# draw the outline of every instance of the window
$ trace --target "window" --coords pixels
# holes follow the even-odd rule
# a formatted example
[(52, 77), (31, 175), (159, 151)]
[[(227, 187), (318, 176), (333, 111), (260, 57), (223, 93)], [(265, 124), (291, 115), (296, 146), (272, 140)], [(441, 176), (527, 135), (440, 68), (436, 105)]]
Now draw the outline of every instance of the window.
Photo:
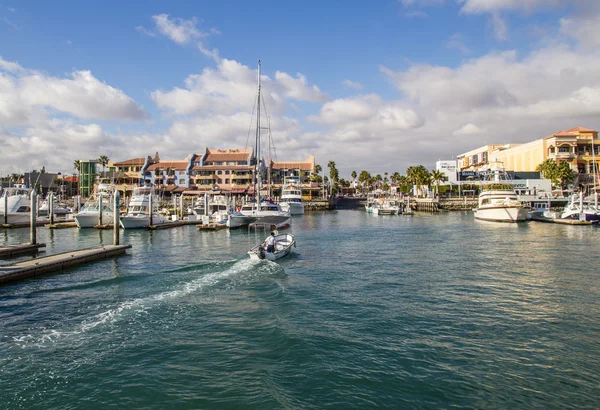
[(218, 175), (222, 175), (223, 171), (220, 170), (218, 171), (217, 172)]
[(179, 179), (179, 185), (184, 185), (185, 183), (185, 179)]
[(225, 173), (227, 175), (229, 175), (231, 171), (230, 170), (226, 170)]
[(570, 147), (568, 146), (562, 146), (559, 148), (559, 152), (562, 153), (569, 153), (570, 151)]
[(225, 184), (230, 184), (230, 179), (225, 179)]
[(222, 184), (222, 179), (218, 178), (220, 179), (217, 180), (218, 184)]

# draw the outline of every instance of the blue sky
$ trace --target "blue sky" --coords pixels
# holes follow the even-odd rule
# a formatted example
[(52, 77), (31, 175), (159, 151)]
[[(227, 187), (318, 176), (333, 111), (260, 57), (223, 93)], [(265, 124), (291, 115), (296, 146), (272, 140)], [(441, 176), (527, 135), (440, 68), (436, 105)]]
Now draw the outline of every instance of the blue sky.
[(319, 1), (124, 2), (36, 1), (0, 1), (0, 171), (4, 174), (39, 168), (69, 173), (74, 159), (96, 158), (103, 153), (115, 161), (158, 153), (165, 159), (182, 159), (207, 147), (240, 147), (246, 144), (256, 89), (256, 60), (262, 59), (263, 86), (279, 160), (301, 160), (312, 154), (323, 167), (332, 159), (345, 177), (352, 171), (404, 172), (408, 166), (421, 164), (431, 169), (437, 159), (447, 159), (487, 143), (527, 142), (577, 125), (598, 129), (600, 94), (599, 66), (600, 6), (583, 0), (425, 0), (323, 2)]

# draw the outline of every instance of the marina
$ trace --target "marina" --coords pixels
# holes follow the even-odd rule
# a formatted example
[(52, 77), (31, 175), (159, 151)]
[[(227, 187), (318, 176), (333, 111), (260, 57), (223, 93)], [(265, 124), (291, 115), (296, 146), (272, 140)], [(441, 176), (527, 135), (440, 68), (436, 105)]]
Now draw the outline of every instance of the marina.
[[(600, 370), (597, 340), (600, 330), (593, 324), (600, 311), (600, 283), (594, 262), (582, 263), (596, 253), (600, 229), (540, 223), (504, 224), (475, 220), (471, 212), (417, 213), (411, 217), (370, 215), (359, 209), (304, 214), (293, 218), (293, 233), (299, 244), (293, 253), (275, 262), (248, 259), (247, 250), (266, 237), (262, 230), (251, 234), (244, 229), (203, 232), (190, 225), (164, 230), (122, 230), (121, 243), (132, 245), (125, 256), (88, 263), (53, 274), (0, 286), (0, 312), (5, 328), (0, 339), (2, 382), (11, 388), (0, 390), (0, 401), (9, 407), (52, 408), (84, 404), (91, 394), (99, 407), (132, 405), (153, 408), (173, 406), (197, 408), (234, 407), (242, 403), (248, 408), (311, 407), (371, 407), (393, 407), (402, 402), (411, 407), (483, 407), (518, 407), (525, 401), (531, 406), (562, 407), (594, 407)], [(102, 230), (38, 230), (38, 240), (47, 244), (47, 255), (112, 243), (113, 232)], [(28, 239), (28, 230), (6, 230), (2, 242), (21, 243)]]

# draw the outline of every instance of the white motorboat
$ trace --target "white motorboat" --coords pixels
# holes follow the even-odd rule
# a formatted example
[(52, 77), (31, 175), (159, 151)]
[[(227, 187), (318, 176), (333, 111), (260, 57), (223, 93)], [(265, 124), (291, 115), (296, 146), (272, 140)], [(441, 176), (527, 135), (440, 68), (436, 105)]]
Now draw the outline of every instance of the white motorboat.
[(112, 225), (114, 218), (113, 201), (113, 197), (115, 189), (114, 185), (110, 184), (99, 184), (97, 190), (92, 199), (85, 203), (82, 209), (78, 213), (73, 216), (79, 228), (90, 228), (99, 225)]
[(123, 229), (136, 229), (165, 224), (170, 223), (168, 216), (155, 210), (159, 199), (155, 196), (152, 186), (135, 187), (127, 210), (127, 214), (120, 218), (120, 224)]
[[(30, 197), (31, 193), (31, 189), (26, 187), (23, 185), (19, 185), (2, 189), (0, 197), (0, 223), (5, 224), (25, 224), (30, 223), (31, 215), (31, 201)], [(48, 218), (43, 218), (37, 217), (36, 220), (39, 223), (47, 222)]]
[(500, 222), (519, 222), (526, 221), (528, 217), (528, 211), (519, 200), (517, 195), (510, 189), (505, 190), (499, 189), (484, 190), (479, 194), (478, 206), (475, 211), (475, 218), (481, 220)]
[(400, 206), (397, 199), (385, 197), (381, 197), (373, 202), (371, 212), (375, 215), (396, 215), (400, 214)]
[[(265, 243), (268, 238), (248, 251), (249, 258), (254, 260), (265, 259), (272, 261), (280, 259), (288, 255), (292, 252), (292, 247), (296, 248), (296, 241), (294, 236), (290, 233), (279, 234), (276, 230), (274, 232), (275, 248), (273, 252), (268, 252)], [(279, 223), (278, 219), (286, 219), (282, 217), (266, 217), (252, 224), (259, 227), (274, 227)]]
[(302, 199), (302, 189), (299, 177), (293, 175), (285, 178), (282, 187), (282, 192), (280, 206), (282, 211), (291, 213), (289, 215), (300, 215), (304, 214), (304, 205)]
[(231, 228), (238, 228), (243, 226), (247, 226), (261, 218), (271, 216), (289, 217), (290, 213), (282, 210), (279, 204), (263, 201), (258, 208), (257, 208), (255, 203), (249, 203), (242, 206), (239, 211), (231, 214), (228, 219), (228, 226)]
[(528, 220), (528, 210), (524, 207), (516, 194), (508, 176), (500, 162), (494, 160), (485, 175), (485, 179), (478, 200), (478, 206), (474, 211), (475, 219), (488, 221), (501, 222), (522, 222)]
[[(53, 214), (56, 216), (65, 216), (72, 213), (72, 209), (65, 204), (60, 202), (57, 197), (53, 197)], [(38, 213), (39, 216), (49, 216), (50, 200), (48, 196), (47, 198), (43, 200), (39, 208)]]
[(600, 214), (595, 206), (585, 201), (582, 194), (572, 194), (560, 217), (563, 219), (596, 222), (600, 221)]

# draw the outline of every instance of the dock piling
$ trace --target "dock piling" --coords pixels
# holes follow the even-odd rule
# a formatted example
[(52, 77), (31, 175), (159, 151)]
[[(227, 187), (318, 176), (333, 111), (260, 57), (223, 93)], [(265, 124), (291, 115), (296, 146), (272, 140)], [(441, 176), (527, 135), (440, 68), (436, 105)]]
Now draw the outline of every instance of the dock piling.
[(114, 195), (113, 224), (113, 241), (115, 246), (119, 245), (120, 240), (119, 236), (120, 234), (120, 221), (119, 196), (119, 192), (120, 191), (116, 190)]
[(54, 194), (51, 192), (49, 192), (47, 196), (49, 202), (48, 203), (48, 209), (50, 224), (53, 225), (54, 223)]
[(149, 196), (149, 210), (148, 208), (149, 216), (149, 226), (153, 226), (153, 194), (152, 192)]
[(8, 198), (5, 194), (4, 196), (4, 225), (7, 225), (8, 223), (8, 211), (7, 202)]
[(101, 191), (98, 195), (99, 213), (98, 221), (98, 225), (102, 226), (103, 224), (103, 196)]
[(37, 241), (36, 234), (37, 234), (36, 217), (36, 212), (33, 210), (37, 209), (37, 195), (34, 189), (31, 193), (30, 216), (30, 241), (31, 245), (35, 245)]

